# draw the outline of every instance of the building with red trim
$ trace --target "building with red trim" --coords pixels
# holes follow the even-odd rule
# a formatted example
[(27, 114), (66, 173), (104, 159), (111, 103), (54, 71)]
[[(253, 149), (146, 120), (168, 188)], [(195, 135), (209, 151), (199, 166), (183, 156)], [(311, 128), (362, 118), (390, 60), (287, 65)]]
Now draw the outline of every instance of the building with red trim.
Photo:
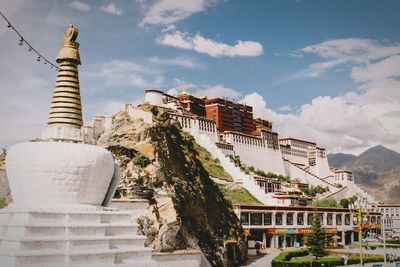
[(251, 134), (255, 130), (255, 126), (253, 118), (253, 110), (251, 106), (249, 106), (224, 99), (219, 98), (207, 99), (205, 104), (206, 112), (206, 117), (215, 121), (217, 125), (219, 132), (229, 131), (242, 132), (240, 133)]

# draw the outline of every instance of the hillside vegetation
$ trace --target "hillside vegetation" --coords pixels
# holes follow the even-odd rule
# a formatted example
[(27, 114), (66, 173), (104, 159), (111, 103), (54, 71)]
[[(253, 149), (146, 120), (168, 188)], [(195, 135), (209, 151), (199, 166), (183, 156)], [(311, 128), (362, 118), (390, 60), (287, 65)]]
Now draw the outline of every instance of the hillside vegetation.
[(218, 159), (214, 158), (209, 151), (208, 151), (197, 143), (195, 141), (194, 146), (194, 148), (198, 154), (198, 158), (201, 162), (204, 167), (210, 175), (210, 176), (214, 177), (228, 181), (233, 181), (232, 177), (227, 173), (221, 165)]
[(232, 202), (232, 204), (253, 205), (261, 205), (263, 204), (259, 201), (244, 188), (241, 188), (243, 187), (233, 189), (229, 189), (224, 185), (218, 184), (217, 186), (223, 194), (225, 198)]

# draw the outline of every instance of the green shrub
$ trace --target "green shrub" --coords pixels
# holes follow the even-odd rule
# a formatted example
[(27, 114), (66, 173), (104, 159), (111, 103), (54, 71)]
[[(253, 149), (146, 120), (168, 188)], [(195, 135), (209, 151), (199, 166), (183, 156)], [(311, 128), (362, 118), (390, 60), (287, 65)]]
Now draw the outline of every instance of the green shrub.
[(134, 165), (135, 165), (139, 166), (143, 168), (149, 165), (150, 163), (150, 159), (141, 153), (139, 152), (137, 152), (134, 157), (133, 160)]
[[(332, 266), (340, 266), (344, 265), (344, 261), (341, 259), (341, 255), (347, 255), (348, 259), (347, 263), (348, 265), (360, 263), (359, 255), (354, 253), (338, 252), (331, 252), (329, 256), (317, 260), (309, 258), (302, 258), (296, 259), (296, 257), (303, 257), (309, 255), (309, 251), (306, 249), (299, 249), (301, 250), (290, 251), (286, 251), (281, 253), (272, 260), (272, 266), (277, 267), (308, 267), (312, 265), (313, 267)], [(364, 263), (383, 262), (383, 255), (379, 255), (365, 254), (363, 258)]]
[(259, 169), (256, 169), (254, 172), (256, 175), (264, 177), (267, 177), (267, 174), (263, 171)]

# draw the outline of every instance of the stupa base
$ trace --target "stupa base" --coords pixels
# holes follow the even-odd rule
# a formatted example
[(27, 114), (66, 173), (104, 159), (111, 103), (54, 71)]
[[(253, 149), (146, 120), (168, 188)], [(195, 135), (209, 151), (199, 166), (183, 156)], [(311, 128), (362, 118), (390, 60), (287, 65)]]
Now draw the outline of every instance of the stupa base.
[(137, 234), (137, 225), (130, 212), (108, 208), (85, 205), (78, 205), (60, 210), (55, 207), (45, 206), (28, 208), (19, 206), (12, 206), (0, 211), (0, 261), (2, 266), (15, 267), (23, 267), (28, 266), (41, 267), (50, 266), (54, 267), (75, 266), (133, 266), (148, 267), (158, 266), (156, 262), (151, 259), (152, 250), (144, 246), (145, 237)]

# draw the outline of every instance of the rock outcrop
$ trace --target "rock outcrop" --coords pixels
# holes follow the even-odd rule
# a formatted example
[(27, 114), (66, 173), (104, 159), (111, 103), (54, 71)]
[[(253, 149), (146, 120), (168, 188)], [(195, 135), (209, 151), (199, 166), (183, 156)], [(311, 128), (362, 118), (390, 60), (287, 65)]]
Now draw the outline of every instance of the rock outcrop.
[[(213, 266), (233, 266), (246, 257), (246, 251), (243, 230), (238, 219), (233, 210), (230, 202), (225, 199), (202, 165), (194, 148), (194, 139), (189, 135), (182, 132), (179, 124), (169, 118), (167, 114), (157, 108), (150, 108), (154, 115), (154, 122), (149, 124), (140, 119), (134, 120), (125, 112), (117, 113), (112, 129), (104, 133), (98, 141), (98, 145), (104, 146), (111, 150), (120, 162), (121, 181), (115, 197), (128, 198), (147, 198), (151, 205), (147, 215), (140, 218), (141, 230), (148, 236), (147, 245), (158, 251), (171, 251), (189, 248), (200, 248)], [(236, 260), (229, 260), (225, 252), (224, 242), (228, 240), (237, 240)]]

